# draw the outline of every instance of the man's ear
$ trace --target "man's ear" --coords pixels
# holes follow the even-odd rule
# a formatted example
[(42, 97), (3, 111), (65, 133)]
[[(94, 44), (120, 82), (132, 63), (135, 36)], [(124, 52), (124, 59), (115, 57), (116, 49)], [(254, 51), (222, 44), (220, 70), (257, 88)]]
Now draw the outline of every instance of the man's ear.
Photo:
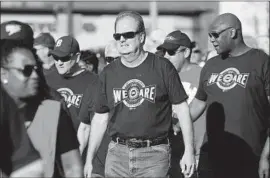
[(76, 58), (77, 56), (76, 60), (76, 64), (77, 63), (80, 61), (81, 53), (76, 53)]
[(233, 39), (237, 38), (237, 30), (233, 28), (231, 31), (231, 38)]
[(186, 48), (184, 52), (184, 57), (187, 58), (191, 55), (191, 50), (188, 48)]
[(146, 38), (146, 34), (145, 33), (141, 33), (140, 38), (140, 42), (143, 43), (144, 43)]

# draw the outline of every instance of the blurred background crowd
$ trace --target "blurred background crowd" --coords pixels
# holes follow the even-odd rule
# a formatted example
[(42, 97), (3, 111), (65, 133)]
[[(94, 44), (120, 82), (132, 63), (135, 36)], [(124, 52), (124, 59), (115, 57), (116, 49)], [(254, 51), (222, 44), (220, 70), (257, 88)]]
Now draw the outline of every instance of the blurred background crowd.
[(147, 39), (145, 45), (145, 49), (154, 53), (157, 46), (161, 44), (167, 34), (175, 30), (180, 30), (185, 33), (195, 42), (196, 46), (191, 60), (198, 63), (206, 60), (215, 55), (215, 52), (208, 39), (207, 31), (210, 23), (217, 15), (228, 12), (235, 14), (241, 20), (243, 28), (244, 39), (247, 44), (252, 47), (262, 49), (269, 55), (269, 2), (216, 2), (210, 1), (208, 2), (160, 1), (97, 1), (79, 2), (75, 1), (71, 2), (59, 1), (1, 1), (1, 23), (7, 21), (16, 20), (30, 24), (34, 31), (35, 37), (42, 32), (48, 32), (56, 39), (65, 35), (73, 35), (78, 41), (80, 45), (80, 49), (86, 51), (90, 55), (94, 55), (98, 59), (99, 65), (98, 71), (101, 71), (105, 64), (104, 57), (104, 47), (113, 39), (114, 27), (114, 20), (119, 12), (125, 10), (134, 10), (142, 14), (146, 25)]

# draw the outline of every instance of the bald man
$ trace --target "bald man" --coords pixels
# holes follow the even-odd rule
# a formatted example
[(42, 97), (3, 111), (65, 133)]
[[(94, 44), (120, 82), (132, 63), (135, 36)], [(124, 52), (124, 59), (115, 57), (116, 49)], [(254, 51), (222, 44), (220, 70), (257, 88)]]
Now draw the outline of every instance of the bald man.
[[(207, 132), (201, 151), (199, 166), (199, 178), (263, 178), (263, 174), (268, 175), (269, 163), (268, 159), (269, 153), (269, 146), (266, 141), (269, 124), (270, 106), (269, 107), (270, 85), (270, 69), (269, 56), (262, 51), (248, 47), (244, 42), (242, 32), (242, 28), (240, 20), (233, 14), (227, 13), (219, 16), (214, 20), (209, 29), (209, 37), (218, 55), (210, 59), (205, 65), (201, 72), (199, 86), (195, 97), (190, 105), (190, 110), (193, 121), (196, 121), (206, 108), (206, 124)], [(260, 177), (258, 171), (260, 164)]]
[(116, 42), (117, 41), (113, 40), (111, 41), (106, 45), (105, 50), (105, 61), (107, 65), (113, 61), (120, 58), (120, 55), (116, 47)]

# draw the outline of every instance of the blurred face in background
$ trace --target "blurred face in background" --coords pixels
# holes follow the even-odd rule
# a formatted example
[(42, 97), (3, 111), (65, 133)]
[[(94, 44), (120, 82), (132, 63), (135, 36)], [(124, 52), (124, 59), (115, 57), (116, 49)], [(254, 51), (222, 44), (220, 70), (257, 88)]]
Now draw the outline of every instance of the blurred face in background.
[(60, 58), (56, 56), (53, 56), (55, 61), (55, 65), (59, 74), (62, 75), (69, 74), (71, 73), (71, 69), (75, 66), (77, 58), (80, 56), (76, 54), (75, 55), (71, 55), (64, 57)]
[(51, 62), (51, 61), (48, 54), (49, 54), (49, 48), (42, 45), (35, 45), (34, 48), (36, 49), (36, 53), (41, 61), (45, 64), (47, 64)]
[(107, 65), (112, 62), (118, 59), (120, 59), (120, 53), (118, 51), (115, 43), (112, 42), (108, 44), (105, 49), (105, 61)]
[[(119, 20), (116, 25), (116, 30), (114, 36), (114, 38), (117, 42), (117, 48), (120, 54), (123, 55), (133, 55), (138, 52), (143, 45), (144, 39), (144, 37), (142, 33), (138, 31), (138, 23), (134, 18), (127, 16)], [(127, 60), (129, 59), (124, 59)]]
[[(3, 66), (2, 65), (1, 72), (1, 79), (2, 83), (4, 86), (8, 91), (10, 93), (18, 98), (25, 98), (36, 95), (38, 93), (39, 81), (39, 77), (37, 71), (38, 70), (37, 63), (33, 54), (31, 50), (24, 48), (16, 48), (8, 55), (7, 59), (9, 62)], [(6, 79), (7, 83), (4, 81)]]
[(202, 53), (200, 49), (196, 48), (195, 47), (192, 51), (191, 56), (191, 63), (196, 63), (197, 65), (200, 61), (201, 63), (202, 57)]

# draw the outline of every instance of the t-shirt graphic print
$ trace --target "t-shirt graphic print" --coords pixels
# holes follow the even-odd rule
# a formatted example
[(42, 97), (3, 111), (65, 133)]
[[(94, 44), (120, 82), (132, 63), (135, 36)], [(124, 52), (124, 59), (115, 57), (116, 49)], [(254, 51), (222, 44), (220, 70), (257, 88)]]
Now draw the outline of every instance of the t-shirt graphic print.
[(249, 73), (241, 73), (237, 68), (231, 67), (229, 68), (228, 68), (219, 73), (212, 73), (209, 78), (207, 83), (207, 87), (208, 86), (216, 84), (223, 92), (225, 92), (232, 89), (238, 85), (244, 88), (246, 88), (246, 85), (248, 81), (249, 75)]
[(70, 108), (72, 106), (77, 107), (75, 108), (80, 108), (81, 103), (83, 96), (83, 94), (77, 94), (73, 92), (70, 88), (60, 88), (56, 90), (64, 97), (67, 107)]
[(124, 83), (125, 84), (121, 87), (123, 88), (113, 88), (114, 105), (116, 106), (117, 105), (122, 102), (123, 102), (125, 106), (129, 108), (130, 110), (135, 109), (139, 106), (145, 101), (152, 102), (150, 103), (155, 103), (156, 93), (156, 85), (150, 85), (146, 86), (141, 80), (137, 79), (131, 79)]

